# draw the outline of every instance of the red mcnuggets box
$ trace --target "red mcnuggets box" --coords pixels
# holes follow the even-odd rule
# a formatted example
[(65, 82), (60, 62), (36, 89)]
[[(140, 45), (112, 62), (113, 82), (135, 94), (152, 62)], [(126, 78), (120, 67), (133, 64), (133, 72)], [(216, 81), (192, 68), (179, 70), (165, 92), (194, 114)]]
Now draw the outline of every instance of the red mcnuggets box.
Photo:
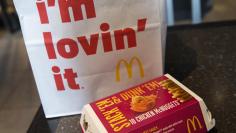
[(128, 89), (110, 96), (94, 102), (84, 106), (82, 115), (80, 123), (82, 127), (83, 132), (88, 133), (158, 133), (203, 133), (207, 132), (215, 126), (215, 121), (206, 106), (203, 100), (193, 92), (186, 87), (168, 74), (150, 81)]

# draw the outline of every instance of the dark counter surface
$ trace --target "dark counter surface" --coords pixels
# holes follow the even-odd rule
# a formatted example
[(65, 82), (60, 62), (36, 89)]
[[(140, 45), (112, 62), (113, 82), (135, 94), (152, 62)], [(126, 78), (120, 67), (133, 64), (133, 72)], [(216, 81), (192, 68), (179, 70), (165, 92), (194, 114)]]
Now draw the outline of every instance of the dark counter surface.
[[(166, 51), (166, 63), (165, 72), (170, 74), (182, 82), (193, 91), (203, 98), (216, 121), (216, 127), (210, 132), (215, 133), (232, 133), (236, 131), (236, 22), (222, 22), (220, 23), (211, 23), (192, 26), (181, 26), (168, 28)], [(40, 108), (33, 121), (28, 131), (30, 133), (41, 133), (54, 132), (63, 133), (61, 132), (70, 133), (80, 132), (78, 123), (80, 115), (76, 116), (65, 117), (53, 119), (46, 119), (43, 112), (42, 108)]]

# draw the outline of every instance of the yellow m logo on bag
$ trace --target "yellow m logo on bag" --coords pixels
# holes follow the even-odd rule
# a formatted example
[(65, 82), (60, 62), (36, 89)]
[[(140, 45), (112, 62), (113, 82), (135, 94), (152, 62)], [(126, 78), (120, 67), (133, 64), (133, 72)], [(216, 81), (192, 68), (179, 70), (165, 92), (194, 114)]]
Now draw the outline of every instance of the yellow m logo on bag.
[(119, 82), (120, 80), (120, 68), (123, 63), (125, 67), (126, 67), (129, 79), (130, 78), (132, 78), (133, 74), (132, 70), (133, 68), (133, 64), (136, 62), (139, 67), (140, 75), (142, 77), (144, 77), (144, 72), (143, 65), (139, 58), (137, 57), (135, 57), (131, 58), (131, 59), (128, 63), (126, 60), (122, 59), (117, 63), (116, 70), (116, 81)]
[(196, 124), (197, 124), (199, 129), (202, 129), (203, 128), (201, 124), (201, 123), (197, 117), (198, 116), (193, 116), (193, 118), (191, 119), (187, 119), (187, 123), (188, 133), (192, 133), (191, 127), (192, 127), (194, 132), (198, 129), (197, 128)]

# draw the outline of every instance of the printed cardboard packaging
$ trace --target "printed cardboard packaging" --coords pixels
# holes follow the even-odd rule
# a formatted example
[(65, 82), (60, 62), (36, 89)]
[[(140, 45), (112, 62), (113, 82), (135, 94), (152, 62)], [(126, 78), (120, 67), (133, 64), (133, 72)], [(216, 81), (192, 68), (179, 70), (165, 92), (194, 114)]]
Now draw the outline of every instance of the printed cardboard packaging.
[(207, 108), (203, 100), (193, 92), (169, 75), (167, 74), (163, 76), (150, 81), (128, 89), (89, 104), (84, 106), (83, 111), (80, 123), (84, 133), (114, 133), (118, 132), (127, 133), (168, 133), (172, 132), (181, 133), (204, 133), (212, 129), (215, 125), (215, 121), (212, 117), (210, 112)]

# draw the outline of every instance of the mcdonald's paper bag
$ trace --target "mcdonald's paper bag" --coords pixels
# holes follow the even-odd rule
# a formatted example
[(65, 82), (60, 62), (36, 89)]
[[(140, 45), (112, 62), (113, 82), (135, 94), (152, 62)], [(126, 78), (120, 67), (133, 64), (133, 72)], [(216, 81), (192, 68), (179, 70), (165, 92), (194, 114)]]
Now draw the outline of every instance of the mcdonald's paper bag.
[(100, 98), (107, 96), (116, 92), (121, 91), (121, 88), (126, 88), (151, 79), (155, 77), (163, 74), (164, 55), (166, 27), (165, 20), (165, 0), (71, 0), (14, 0), (21, 24), (23, 34), (28, 54), (43, 107), (47, 118), (60, 116), (77, 114), (81, 112), (83, 105)]

